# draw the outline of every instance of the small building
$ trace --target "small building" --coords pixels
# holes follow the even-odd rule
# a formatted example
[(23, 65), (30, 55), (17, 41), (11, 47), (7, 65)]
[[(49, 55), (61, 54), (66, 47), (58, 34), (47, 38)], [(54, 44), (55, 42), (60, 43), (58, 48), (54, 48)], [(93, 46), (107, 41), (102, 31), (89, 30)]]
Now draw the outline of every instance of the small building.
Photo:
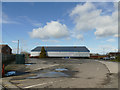
[(120, 55), (120, 52), (110, 52), (108, 55), (111, 57), (115, 56), (115, 57), (119, 55)]
[(1, 45), (0, 46), (0, 54), (12, 54), (12, 50), (8, 45), (4, 44), (3, 44)]
[(108, 57), (108, 55), (104, 55), (96, 54), (90, 54), (90, 58), (93, 59), (102, 59), (106, 57)]
[[(84, 46), (46, 46), (44, 47), (48, 57), (70, 57), (68, 58), (73, 57), (80, 57), (89, 58), (90, 56), (90, 51)], [(41, 49), (43, 47), (39, 46), (31, 50), (31, 54), (30, 57), (38, 57), (40, 55)]]

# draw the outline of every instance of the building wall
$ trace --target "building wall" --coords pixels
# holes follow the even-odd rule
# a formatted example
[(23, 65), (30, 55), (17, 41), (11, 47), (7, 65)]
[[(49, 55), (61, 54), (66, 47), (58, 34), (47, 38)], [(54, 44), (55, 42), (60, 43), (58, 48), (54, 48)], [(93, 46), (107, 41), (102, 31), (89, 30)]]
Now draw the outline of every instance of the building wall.
[(31, 57), (35, 57), (40, 55), (40, 52), (31, 52), (30, 58)]
[[(50, 57), (90, 57), (90, 53), (88, 52), (47, 52), (47, 55)], [(31, 52), (31, 57), (34, 57), (39, 56), (40, 52)]]
[(108, 57), (108, 55), (91, 55), (90, 58), (93, 59), (101, 59), (105, 57)]
[(112, 52), (114, 53), (110, 53), (107, 55), (112, 56), (116, 56), (120, 55), (120, 52)]

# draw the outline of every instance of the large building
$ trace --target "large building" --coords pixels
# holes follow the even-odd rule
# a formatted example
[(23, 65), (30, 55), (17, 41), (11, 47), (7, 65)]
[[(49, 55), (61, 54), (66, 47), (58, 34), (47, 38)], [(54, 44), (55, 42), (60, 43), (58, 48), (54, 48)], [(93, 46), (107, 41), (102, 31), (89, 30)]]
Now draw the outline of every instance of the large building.
[[(50, 57), (85, 57), (89, 58), (90, 56), (90, 51), (84, 46), (46, 46), (44, 47), (46, 52), (47, 52), (47, 56)], [(38, 57), (40, 55), (41, 49), (43, 47), (40, 46), (38, 47), (37, 47), (32, 50), (31, 51), (31, 57)]]

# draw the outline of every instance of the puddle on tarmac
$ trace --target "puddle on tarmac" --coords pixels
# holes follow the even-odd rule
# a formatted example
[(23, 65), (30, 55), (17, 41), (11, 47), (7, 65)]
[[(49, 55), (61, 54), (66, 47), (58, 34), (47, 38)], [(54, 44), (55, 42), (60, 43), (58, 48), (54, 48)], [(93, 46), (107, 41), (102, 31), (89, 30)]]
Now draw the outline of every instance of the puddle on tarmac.
[(11, 76), (15, 76), (25, 74), (29, 72), (20, 72), (14, 71), (10, 71), (6, 73), (5, 76), (7, 77)]
[(6, 73), (5, 76), (11, 76), (16, 74), (16, 71), (10, 71)]
[(41, 78), (51, 78), (54, 77), (52, 78), (64, 77), (68, 77), (70, 76), (62, 72), (58, 72), (50, 71), (52, 72), (41, 73), (36, 76), (26, 78), (28, 79), (32, 79)]
[(62, 68), (57, 68), (59, 69), (55, 69), (55, 71), (68, 71), (68, 69)]
[(24, 65), (31, 65), (36, 63), (27, 63)]
[(24, 64), (27, 65), (33, 65), (31, 64)]

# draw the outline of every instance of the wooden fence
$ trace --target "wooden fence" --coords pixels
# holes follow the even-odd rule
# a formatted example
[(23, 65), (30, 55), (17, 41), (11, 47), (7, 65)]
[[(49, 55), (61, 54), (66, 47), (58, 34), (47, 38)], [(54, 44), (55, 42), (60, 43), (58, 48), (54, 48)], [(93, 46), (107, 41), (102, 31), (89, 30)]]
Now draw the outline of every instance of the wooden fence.
[(8, 64), (14, 61), (15, 61), (15, 55), (12, 55), (0, 54), (0, 59), (2, 59), (2, 64)]

